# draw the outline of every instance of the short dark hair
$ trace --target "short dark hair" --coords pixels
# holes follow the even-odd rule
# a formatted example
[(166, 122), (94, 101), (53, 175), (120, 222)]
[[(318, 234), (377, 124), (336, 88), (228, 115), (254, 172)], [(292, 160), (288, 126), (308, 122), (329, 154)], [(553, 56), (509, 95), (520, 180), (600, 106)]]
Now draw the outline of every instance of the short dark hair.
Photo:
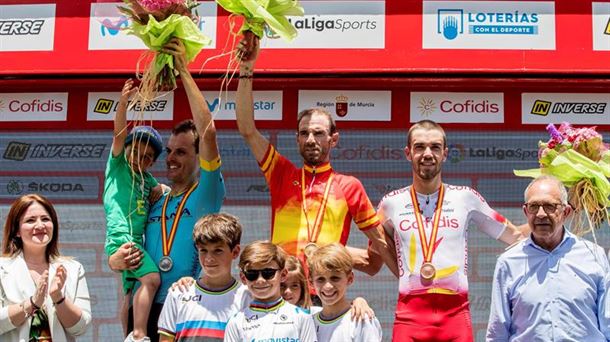
[(417, 122), (410, 127), (408, 132), (407, 139), (407, 148), (411, 145), (412, 132), (417, 129), (432, 130), (436, 130), (442, 133), (443, 139), (443, 147), (447, 147), (447, 142), (446, 135), (443, 128), (437, 123), (431, 120), (422, 120)]
[(20, 197), (13, 202), (10, 208), (4, 225), (3, 248), (3, 256), (12, 257), (23, 251), (23, 241), (17, 235), (20, 228), (20, 221), (27, 210), (33, 203), (39, 203), (46, 210), (50, 217), (53, 224), (53, 233), (50, 241), (46, 248), (45, 253), (46, 261), (50, 262), (60, 255), (58, 248), (59, 229), (58, 216), (51, 202), (44, 196), (37, 194), (28, 194)]
[(200, 139), (199, 134), (195, 125), (192, 119), (188, 119), (180, 122), (176, 125), (173, 128), (171, 132), (172, 135), (176, 135), (182, 133), (187, 133), (192, 132), (195, 138), (194, 145), (196, 153), (199, 153), (199, 143)]
[(240, 243), (242, 231), (242, 227), (237, 217), (226, 213), (216, 213), (204, 216), (195, 223), (193, 231), (193, 240), (197, 246), (207, 243), (212, 243), (223, 242), (227, 244), (231, 250)]
[(314, 114), (319, 114), (327, 117), (329, 121), (330, 127), (330, 134), (337, 132), (336, 122), (332, 116), (328, 111), (323, 108), (315, 107), (317, 108), (312, 108), (306, 109), (298, 113), (297, 122), (297, 131), (299, 125), (303, 118), (312, 116)]

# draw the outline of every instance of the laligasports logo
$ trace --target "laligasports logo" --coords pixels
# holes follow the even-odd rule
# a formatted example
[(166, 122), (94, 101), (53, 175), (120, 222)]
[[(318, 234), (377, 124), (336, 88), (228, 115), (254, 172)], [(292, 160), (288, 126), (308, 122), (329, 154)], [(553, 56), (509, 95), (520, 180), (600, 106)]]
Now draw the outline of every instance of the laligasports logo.
[(507, 12), (470, 12), (464, 13), (464, 9), (439, 9), (437, 13), (437, 33), (442, 35), (446, 40), (452, 40), (464, 33), (464, 26), (467, 26), (469, 34), (478, 35), (487, 35), (491, 34), (508, 35), (538, 35), (538, 30), (539, 14), (535, 12), (531, 13), (515, 11), (511, 13)]
[(8, 145), (4, 153), (3, 158), (8, 160), (19, 161), (23, 161), (28, 158), (33, 159), (98, 159), (102, 157), (107, 144), (36, 144), (32, 148), (30, 144), (20, 142), (12, 141)]
[(277, 33), (270, 29), (265, 29), (264, 34), (268, 39), (263, 42), (265, 48), (295, 49), (310, 48), (332, 49), (343, 48), (385, 48), (385, 41), (386, 1), (341, 0), (343, 1), (305, 1), (301, 3), (306, 14), (302, 16), (290, 16), (286, 19), (299, 32), (295, 39), (289, 43), (282, 39)]
[(417, 108), (422, 116), (426, 117), (430, 115), (434, 112), (436, 111), (437, 107), (435, 103), (432, 99), (426, 98), (421, 98), (418, 102)]
[[(288, 16), (288, 21), (298, 30), (304, 31), (304, 30), (320, 32), (331, 31), (336, 31), (340, 32), (364, 30), (368, 31), (372, 31), (376, 30), (378, 24), (376, 20), (350, 20), (342, 18), (325, 18), (318, 15), (313, 16), (299, 17), (293, 18)], [(266, 37), (272, 39), (278, 39), (281, 37), (272, 30), (267, 28), (263, 31)]]
[(447, 159), (452, 163), (458, 163), (463, 160), (466, 153), (465, 150), (464, 146), (461, 144), (450, 144), (448, 147), (448, 155)]
[(532, 106), (530, 113), (534, 115), (546, 116), (550, 114), (604, 114), (608, 102), (553, 102), (542, 100), (536, 100)]

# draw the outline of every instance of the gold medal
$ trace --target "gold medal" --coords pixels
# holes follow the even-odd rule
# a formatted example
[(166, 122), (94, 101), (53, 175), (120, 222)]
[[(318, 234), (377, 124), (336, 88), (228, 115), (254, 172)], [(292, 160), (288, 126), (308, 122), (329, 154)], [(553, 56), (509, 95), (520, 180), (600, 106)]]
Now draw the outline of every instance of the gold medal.
[(429, 262), (424, 262), (426, 263), (423, 263), (420, 269), (420, 275), (423, 280), (430, 281), (434, 279), (436, 274), (436, 270), (433, 264)]

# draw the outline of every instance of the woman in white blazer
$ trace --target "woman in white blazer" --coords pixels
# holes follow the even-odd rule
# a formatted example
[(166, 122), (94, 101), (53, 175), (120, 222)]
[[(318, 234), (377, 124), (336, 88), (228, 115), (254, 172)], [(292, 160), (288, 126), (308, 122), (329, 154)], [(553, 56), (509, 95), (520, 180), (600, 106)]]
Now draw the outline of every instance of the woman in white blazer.
[(52, 340), (54, 342), (75, 341), (77, 336), (84, 334), (91, 321), (90, 300), (83, 267), (80, 263), (68, 257), (60, 256), (58, 248), (58, 221), (56, 212), (51, 203), (44, 196), (32, 194), (20, 197), (11, 206), (4, 226), (3, 247), (3, 255), (0, 259), (0, 341), (16, 341), (23, 342)]

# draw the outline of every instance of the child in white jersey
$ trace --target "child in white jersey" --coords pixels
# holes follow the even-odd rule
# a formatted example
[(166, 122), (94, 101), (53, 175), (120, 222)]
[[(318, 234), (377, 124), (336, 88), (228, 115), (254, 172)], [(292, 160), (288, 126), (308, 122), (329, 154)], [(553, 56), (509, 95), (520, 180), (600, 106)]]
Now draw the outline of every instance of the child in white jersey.
[(289, 341), (312, 342), (317, 341), (312, 318), (304, 310), (289, 303), (282, 298), (280, 290), (280, 283), (285, 280), (287, 272), (285, 268), (285, 252), (279, 247), (267, 241), (256, 241), (245, 247), (240, 257), (239, 265), (241, 280), (247, 285), (253, 299), (248, 307), (231, 318), (226, 328), (225, 341), (233, 342), (250, 341), (254, 342), (261, 341)]
[(352, 258), (345, 247), (337, 243), (335, 243), (319, 248), (309, 248), (305, 251), (307, 255), (308, 264), (313, 285), (323, 305), (322, 311), (313, 315), (319, 342), (337, 342), (356, 341), (367, 342), (382, 341), (382, 332), (379, 322), (376, 318), (360, 320), (352, 320), (351, 305), (345, 295), (348, 287), (352, 284), (354, 279)]
[(184, 292), (177, 290), (170, 290), (159, 318), (158, 329), (161, 342), (182, 341), (223, 341), (226, 324), (229, 319), (248, 305), (250, 298), (247, 288), (239, 283), (231, 274), (232, 261), (238, 257), (240, 250), (240, 244), (242, 228), (237, 218), (228, 214), (223, 213), (207, 215), (198, 220), (194, 227), (193, 238), (199, 253), (199, 261), (203, 269), (204, 275), (196, 281), (189, 284)]

